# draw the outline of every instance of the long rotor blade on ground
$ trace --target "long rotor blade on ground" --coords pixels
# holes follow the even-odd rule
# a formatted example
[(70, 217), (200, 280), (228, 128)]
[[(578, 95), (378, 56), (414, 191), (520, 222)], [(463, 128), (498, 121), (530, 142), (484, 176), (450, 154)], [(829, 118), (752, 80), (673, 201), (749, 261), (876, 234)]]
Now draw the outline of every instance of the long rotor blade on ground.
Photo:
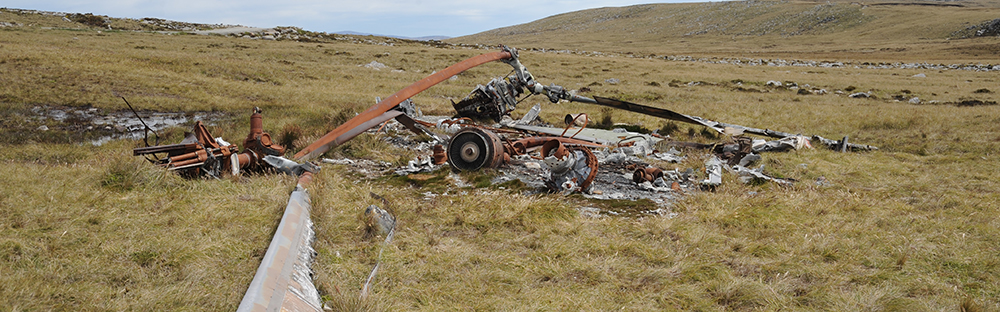
[(392, 95), (384, 99), (370, 108), (336, 128), (294, 155), (296, 159), (301, 161), (314, 159), (339, 144), (354, 137), (348, 134), (355, 135), (363, 131), (350, 131), (355, 128), (364, 125), (364, 123), (385, 113), (398, 105), (403, 101), (443, 81), (468, 69), (490, 62), (505, 59), (512, 57), (511, 53), (506, 51), (497, 51), (476, 56), (457, 63), (445, 69), (430, 75), (404, 88)]

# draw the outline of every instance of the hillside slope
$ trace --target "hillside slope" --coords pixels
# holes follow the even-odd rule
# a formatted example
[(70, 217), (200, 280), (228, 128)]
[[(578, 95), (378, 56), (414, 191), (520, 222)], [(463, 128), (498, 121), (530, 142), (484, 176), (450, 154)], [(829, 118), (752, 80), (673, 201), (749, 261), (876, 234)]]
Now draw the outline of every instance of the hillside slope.
[(716, 55), (748, 57), (782, 57), (786, 56), (878, 60), (914, 60), (989, 61), (998, 59), (997, 36), (988, 30), (979, 32), (1000, 16), (1000, 1), (966, 1), (930, 2), (907, 1), (862, 3), (841, 1), (733, 1), (729, 2), (668, 4), (650, 4), (592, 9), (556, 15), (529, 23), (502, 28), (448, 40), (455, 43), (505, 44), (526, 47), (642, 53)]

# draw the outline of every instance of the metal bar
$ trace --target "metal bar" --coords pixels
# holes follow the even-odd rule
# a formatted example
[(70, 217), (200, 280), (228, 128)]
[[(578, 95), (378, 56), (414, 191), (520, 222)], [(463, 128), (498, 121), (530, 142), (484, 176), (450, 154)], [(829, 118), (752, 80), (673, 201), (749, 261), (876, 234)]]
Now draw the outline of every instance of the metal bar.
[(335, 139), (332, 146), (338, 146), (362, 133), (367, 130), (376, 126), (390, 119), (392, 119), (403, 114), (402, 112), (398, 111), (390, 110), (367, 121), (361, 123), (353, 128), (349, 129)]
[(294, 155), (296, 160), (311, 160), (321, 155), (338, 144), (335, 140), (350, 130), (365, 122), (385, 113), (403, 101), (443, 81), (468, 69), (493, 61), (510, 58), (512, 53), (505, 51), (497, 51), (476, 56), (457, 63), (443, 70), (430, 75), (404, 88), (381, 101), (322, 137)]
[(721, 132), (721, 129), (715, 127), (711, 124), (700, 118), (679, 113), (664, 109), (624, 101), (613, 99), (594, 96), (594, 102), (586, 102), (588, 103), (621, 109), (634, 112), (661, 118), (705, 126)]
[(199, 149), (198, 144), (196, 143), (189, 144), (176, 144), (156, 146), (137, 148), (133, 149), (133, 156), (137, 156), (157, 153), (183, 151)]
[[(599, 97), (590, 98), (579, 96), (573, 96), (569, 101), (588, 103), (617, 108), (656, 117), (704, 126), (722, 133), (727, 127), (741, 130), (746, 133), (776, 138), (783, 138), (799, 135), (766, 129), (760, 129), (708, 120), (697, 116), (693, 116), (682, 114), (668, 110), (614, 99)], [(814, 140), (817, 140), (831, 148), (846, 151), (847, 149), (856, 150), (877, 150), (877, 147), (868, 145), (849, 143), (846, 142), (846, 138), (840, 141), (831, 140), (816, 136), (812, 136)]]
[(312, 179), (312, 173), (306, 172), (301, 176), (295, 189), (292, 193), (282, 219), (262, 261), (239, 306), (237, 311), (313, 311), (318, 312), (322, 310), (319, 295), (311, 279), (312, 272), (310, 266), (316, 253), (310, 245), (315, 238), (310, 217), (311, 203), (308, 192), (305, 187), (309, 185)]

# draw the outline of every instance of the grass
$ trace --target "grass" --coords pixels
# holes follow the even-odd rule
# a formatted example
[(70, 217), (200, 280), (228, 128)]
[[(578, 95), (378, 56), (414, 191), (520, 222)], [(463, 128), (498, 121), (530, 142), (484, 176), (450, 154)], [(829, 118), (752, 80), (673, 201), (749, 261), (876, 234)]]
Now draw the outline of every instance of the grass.
[(978, 61), (995, 62), (995, 38), (980, 38), (969, 40), (951, 40), (967, 36), (967, 28), (994, 20), (1000, 8), (995, 1), (962, 1), (934, 7), (935, 2), (921, 1), (805, 1), (738, 1), (674, 4), (662, 3), (598, 8), (559, 14), (528, 23), (500, 28), (448, 40), (450, 42), (496, 44), (558, 50), (617, 52), (635, 56), (656, 55), (691, 55), (696, 57), (773, 58), (820, 60), (897, 62), (901, 61), (973, 63)]
[[(998, 189), (1000, 105), (959, 106), (963, 100), (998, 101), (995, 73), (943, 70), (767, 67), (521, 51), (521, 60), (540, 81), (588, 91), (582, 94), (617, 97), (729, 123), (817, 135), (879, 146), (880, 152), (842, 154), (822, 149), (763, 155), (768, 173), (799, 180), (794, 186), (744, 185), (728, 173), (717, 192), (692, 192), (672, 207), (676, 217), (584, 217), (575, 209), (593, 204), (572, 196), (524, 195), (515, 187), (456, 187), (443, 172), (405, 178), (368, 178), (341, 166), (325, 166), (310, 189), (317, 239), (316, 286), (337, 310), (906, 310), (1000, 310)], [(140, 142), (119, 140), (100, 146), (77, 143), (80, 121), (40, 121), (30, 114), (34, 106), (92, 107), (107, 111), (124, 110), (119, 94), (141, 109), (151, 111), (215, 111), (223, 116), (210, 131), (230, 142), (241, 142), (248, 130), (247, 116), (254, 105), (264, 108), (264, 127), (275, 137), (286, 131), (299, 149), (381, 98), (432, 72), (486, 51), (395, 40), (393, 47), (348, 40), (316, 42), (260, 41), (221, 37), (78, 29), (45, 29), (26, 25), (48, 21), (3, 11), (0, 20), (23, 23), (25, 27), (0, 29), (0, 116), (0, 145), (0, 310), (234, 310), (268, 245), (294, 182), (289, 176), (264, 175), (218, 180), (185, 180), (152, 166), (128, 152)], [(359, 217), (373, 200), (369, 192), (388, 198), (399, 223), (394, 240), (381, 255), (382, 266), (367, 300), (355, 299), (379, 254), (380, 240), (365, 238)], [(413, 98), (426, 114), (452, 114), (450, 100), (461, 98), (476, 85), (510, 71), (504, 64), (489, 64), (466, 72)], [(670, 129), (679, 140), (702, 129), (578, 103), (545, 104), (540, 118), (559, 122), (566, 113), (584, 113), (653, 129)], [(417, 154), (386, 144), (380, 136), (364, 135), (329, 154), (401, 163)], [(829, 90), (827, 95), (804, 95), (790, 89), (766, 86), (770, 79)], [(827, 51), (801, 57), (829, 55), (869, 62), (898, 56)], [(941, 47), (911, 52), (930, 60), (960, 60)], [(699, 168), (704, 161), (698, 152), (686, 152), (690, 160), (663, 168)], [(872, 91), (874, 99), (851, 99), (834, 91)], [(404, 72), (377, 71), (359, 66), (375, 60)], [(468, 183), (483, 184), (491, 172), (461, 175)], [(921, 97), (923, 105), (894, 100), (900, 95)], [(580, 46), (590, 51), (603, 47), (597, 39)], [(786, 51), (811, 51), (808, 40)], [(172, 129), (169, 138), (179, 141), (181, 129)], [(630, 206), (609, 201), (608, 209)], [(829, 186), (812, 183), (822, 176)]]

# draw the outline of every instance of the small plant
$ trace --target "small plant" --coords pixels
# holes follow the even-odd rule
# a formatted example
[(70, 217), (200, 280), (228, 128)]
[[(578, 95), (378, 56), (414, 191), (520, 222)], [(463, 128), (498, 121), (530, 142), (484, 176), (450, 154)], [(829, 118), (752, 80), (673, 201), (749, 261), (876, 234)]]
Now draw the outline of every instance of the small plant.
[(295, 149), (295, 143), (302, 135), (302, 129), (296, 124), (288, 124), (284, 126), (279, 135), (278, 144), (286, 148), (287, 152)]
[(610, 129), (614, 124), (612, 117), (614, 110), (606, 107), (601, 109), (601, 118), (599, 122), (594, 126), (595, 128), (606, 129)]
[(670, 135), (675, 133), (679, 131), (679, 127), (676, 122), (670, 121), (665, 123), (664, 123), (659, 130), (658, 134), (663, 135)]
[(129, 191), (142, 185), (145, 181), (145, 177), (141, 166), (145, 164), (132, 161), (119, 160), (111, 164), (107, 169), (101, 181), (101, 185), (107, 188), (119, 191)]
[(137, 264), (143, 267), (148, 267), (158, 262), (160, 258), (160, 254), (156, 251), (144, 250), (145, 251), (133, 252), (130, 256), (131, 260)]

